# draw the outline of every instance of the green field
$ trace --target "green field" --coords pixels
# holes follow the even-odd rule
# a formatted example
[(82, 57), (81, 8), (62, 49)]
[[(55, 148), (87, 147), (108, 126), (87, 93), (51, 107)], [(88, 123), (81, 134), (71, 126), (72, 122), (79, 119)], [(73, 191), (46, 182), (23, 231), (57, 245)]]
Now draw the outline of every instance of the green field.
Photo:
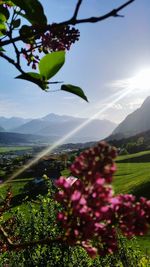
[[(142, 196), (146, 197), (150, 200), (150, 151), (143, 151), (145, 152), (141, 152), (134, 154), (123, 156), (119, 156), (117, 159), (117, 171), (113, 183), (115, 191), (116, 194), (125, 193), (130, 193), (134, 194), (138, 197)], [(150, 254), (150, 233), (146, 236), (137, 238), (141, 249), (145, 252), (149, 254)]]
[(123, 156), (119, 156), (116, 161), (117, 165), (117, 171), (113, 183), (115, 190), (116, 193), (132, 193), (139, 197), (144, 196), (150, 199), (150, 151), (143, 151), (145, 152), (141, 152), (134, 154)]
[[(116, 161), (117, 166), (117, 170), (113, 183), (115, 194), (126, 193), (131, 193), (136, 195), (137, 197), (144, 196), (150, 199), (150, 151), (144, 151), (146, 152), (142, 152), (130, 155), (123, 156), (119, 156)], [(0, 194), (3, 198), (9, 185), (12, 184), (12, 188), (13, 194), (14, 196), (20, 194), (21, 192), (21, 188), (23, 188), (25, 184), (30, 180), (28, 179), (16, 179), (18, 180), (14, 180), (10, 183), (6, 183), (5, 185), (0, 187)], [(141, 248), (145, 253), (145, 251), (149, 254), (150, 254), (150, 250), (149, 246), (150, 240), (150, 233), (146, 236), (138, 238), (138, 241)], [(20, 207), (26, 214), (26, 207), (24, 202)], [(67, 171), (69, 170), (64, 170), (62, 174), (67, 176), (69, 172)], [(12, 208), (16, 210), (16, 207)]]
[(0, 147), (0, 153), (5, 153), (17, 151), (28, 150), (33, 148), (29, 146), (9, 146), (7, 147)]

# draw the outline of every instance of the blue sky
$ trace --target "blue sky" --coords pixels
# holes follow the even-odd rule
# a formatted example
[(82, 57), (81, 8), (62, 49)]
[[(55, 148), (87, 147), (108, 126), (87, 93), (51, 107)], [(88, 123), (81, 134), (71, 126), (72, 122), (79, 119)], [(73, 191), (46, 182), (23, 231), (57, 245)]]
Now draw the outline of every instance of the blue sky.
[[(117, 102), (115, 101), (117, 95), (121, 93), (122, 88), (117, 81), (123, 81), (131, 77), (135, 76), (138, 71), (146, 68), (150, 68), (150, 28), (149, 24), (150, 10), (150, 0), (135, 0), (137, 1), (120, 12), (126, 16), (123, 18), (111, 18), (95, 24), (88, 24), (76, 25), (81, 34), (80, 40), (73, 45), (69, 53), (67, 52), (65, 65), (53, 80), (59, 80), (79, 86), (83, 89), (89, 100), (89, 104), (75, 96), (64, 92), (46, 93), (32, 83), (21, 80), (16, 80), (13, 78), (19, 74), (15, 69), (2, 59), (0, 61), (1, 76), (0, 79), (0, 116), (4, 116), (8, 117), (15, 116), (30, 118), (42, 117), (52, 112), (52, 113), (71, 115), (81, 117), (90, 117), (99, 112), (98, 119), (108, 119), (112, 121), (119, 122), (124, 119), (127, 115), (140, 106), (144, 99), (150, 94), (148, 88), (137, 90), (133, 90)], [(76, 2), (75, 0), (44, 0), (40, 2), (45, 6), (45, 11), (49, 19), (49, 23), (61, 21), (70, 18), (73, 12)], [(92, 16), (98, 16), (125, 2), (120, 0), (113, 1), (109, 0), (84, 0), (79, 15), (80, 18)], [(107, 109), (105, 107), (113, 101), (115, 104)], [(51, 86), (51, 89), (59, 89), (59, 84), (55, 87)], [(100, 112), (100, 111), (105, 108), (105, 112)]]

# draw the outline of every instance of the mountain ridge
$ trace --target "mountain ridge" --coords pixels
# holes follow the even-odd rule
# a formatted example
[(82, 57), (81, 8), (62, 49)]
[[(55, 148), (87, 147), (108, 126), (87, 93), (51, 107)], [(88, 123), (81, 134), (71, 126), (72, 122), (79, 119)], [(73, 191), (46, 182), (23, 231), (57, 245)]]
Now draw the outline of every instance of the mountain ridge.
[[(43, 136), (56, 136), (56, 135), (61, 138), (61, 137), (66, 135), (70, 132), (79, 127), (84, 123), (85, 123), (87, 119), (83, 118), (74, 117), (65, 115), (59, 115), (51, 113), (46, 116), (42, 118), (32, 120), (18, 127), (13, 129), (13, 132), (27, 134), (35, 134)], [(82, 142), (84, 139), (84, 137), (86, 141), (94, 141), (102, 139), (109, 135), (114, 129), (116, 126), (116, 124), (112, 122), (107, 120), (103, 120), (95, 119), (83, 127), (81, 126), (81, 128), (76, 135), (74, 135), (72, 140), (79, 142), (81, 138)]]
[[(43, 117), (34, 119), (28, 119), (16, 118), (16, 122), (14, 122), (15, 118), (12, 118), (13, 122), (12, 123), (11, 118), (7, 119), (0, 117), (0, 126), (3, 120), (3, 125), (6, 124), (7, 126), (5, 130), (7, 132), (17, 133), (31, 135), (36, 135), (41, 136), (47, 140), (51, 140), (56, 141), (69, 133), (74, 131), (77, 128), (81, 128), (75, 135), (68, 139), (69, 142), (81, 142), (96, 141), (101, 140), (108, 136), (112, 132), (116, 126), (116, 124), (110, 121), (106, 120), (93, 119), (88, 123), (86, 125), (86, 119), (88, 122), (88, 119), (84, 118), (75, 117), (67, 115), (59, 115), (51, 113)], [(14, 127), (17, 123), (20, 126), (11, 128), (13, 123)], [(82, 124), (86, 126), (82, 127)], [(9, 124), (10, 121), (10, 126)]]
[(131, 113), (117, 126), (109, 137), (109, 139), (117, 137), (116, 138), (116, 139), (125, 138), (135, 135), (141, 132), (145, 132), (149, 130), (150, 130), (150, 115), (149, 117), (150, 111), (150, 96), (148, 96), (144, 101), (140, 107), (138, 109)]

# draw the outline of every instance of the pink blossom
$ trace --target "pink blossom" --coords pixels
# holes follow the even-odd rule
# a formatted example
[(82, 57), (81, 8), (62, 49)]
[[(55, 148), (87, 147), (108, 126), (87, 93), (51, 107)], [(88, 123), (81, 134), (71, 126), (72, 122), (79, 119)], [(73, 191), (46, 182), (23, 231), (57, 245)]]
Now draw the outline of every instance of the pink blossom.
[[(62, 204), (63, 212), (59, 212), (57, 218), (64, 229), (64, 239), (71, 245), (80, 244), (87, 252), (91, 257), (95, 257), (97, 254), (104, 255), (108, 253), (112, 253), (117, 250), (118, 246), (117, 240), (116, 227), (119, 227), (123, 234), (129, 237), (136, 235), (144, 235), (148, 229), (148, 225), (150, 224), (150, 202), (144, 198), (141, 198), (138, 202), (133, 195), (128, 194), (115, 196), (111, 184), (113, 176), (116, 169), (114, 161), (116, 154), (116, 149), (103, 142), (101, 142), (94, 147), (81, 153), (75, 160), (75, 162), (71, 165), (70, 169), (73, 175), (75, 175), (79, 178), (68, 179), (61, 177), (57, 180), (56, 184), (60, 190), (56, 195), (56, 199)], [(96, 245), (93, 248), (92, 241), (93, 239)]]

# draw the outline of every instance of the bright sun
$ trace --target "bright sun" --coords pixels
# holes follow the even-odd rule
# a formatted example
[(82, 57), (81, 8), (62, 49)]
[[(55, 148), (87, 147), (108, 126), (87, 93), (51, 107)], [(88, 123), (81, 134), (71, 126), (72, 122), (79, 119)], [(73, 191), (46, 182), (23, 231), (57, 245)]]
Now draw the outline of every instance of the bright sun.
[(131, 78), (128, 79), (128, 86), (132, 89), (136, 89), (145, 90), (150, 89), (150, 68), (145, 69), (141, 70), (141, 71)]

